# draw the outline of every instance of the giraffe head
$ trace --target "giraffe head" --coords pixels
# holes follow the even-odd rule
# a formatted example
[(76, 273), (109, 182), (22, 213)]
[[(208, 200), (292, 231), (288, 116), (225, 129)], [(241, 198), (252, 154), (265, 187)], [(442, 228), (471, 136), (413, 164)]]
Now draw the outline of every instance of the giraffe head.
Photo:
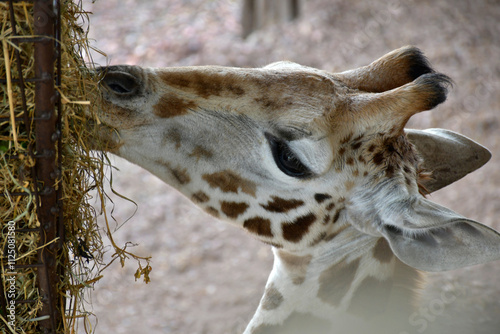
[[(436, 166), (441, 158), (435, 154), (448, 142), (449, 151), (462, 152), (464, 146), (480, 157), (474, 166), (467, 163), (464, 174), (478, 167), (488, 160), (489, 154), (484, 148), (459, 135), (439, 130), (405, 133), (404, 127), (412, 115), (433, 108), (445, 100), (450, 78), (433, 71), (423, 54), (415, 47), (405, 47), (394, 51), (364, 67), (340, 73), (331, 73), (289, 62), (281, 62), (255, 69), (216, 67), (144, 68), (133, 66), (113, 66), (102, 69), (105, 73), (101, 82), (100, 118), (104, 125), (101, 138), (108, 150), (145, 168), (179, 190), (208, 213), (243, 227), (263, 241), (291, 252), (300, 252), (314, 248), (335, 247), (335, 240), (352, 227), (366, 235), (385, 238), (396, 255), (408, 265), (425, 270), (446, 270), (500, 258), (499, 234), (487, 227), (431, 202), (422, 196), (426, 182), (424, 169)], [(432, 190), (456, 180), (453, 174), (444, 184), (430, 183)], [(437, 151), (425, 152), (430, 143)], [(453, 166), (458, 161), (449, 161), (447, 166)], [(460, 154), (451, 156), (459, 160)], [(415, 146), (408, 140), (414, 138)]]

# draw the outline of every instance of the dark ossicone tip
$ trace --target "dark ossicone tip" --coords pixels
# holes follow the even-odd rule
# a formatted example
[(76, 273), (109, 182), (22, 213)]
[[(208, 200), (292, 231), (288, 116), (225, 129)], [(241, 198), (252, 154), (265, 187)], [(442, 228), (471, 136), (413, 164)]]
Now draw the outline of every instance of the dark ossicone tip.
[(447, 76), (443, 74), (439, 73), (430, 73), (419, 76), (415, 81), (415, 83), (424, 87), (429, 93), (427, 97), (427, 103), (426, 110), (432, 109), (446, 100), (449, 87), (452, 86), (452, 80)]

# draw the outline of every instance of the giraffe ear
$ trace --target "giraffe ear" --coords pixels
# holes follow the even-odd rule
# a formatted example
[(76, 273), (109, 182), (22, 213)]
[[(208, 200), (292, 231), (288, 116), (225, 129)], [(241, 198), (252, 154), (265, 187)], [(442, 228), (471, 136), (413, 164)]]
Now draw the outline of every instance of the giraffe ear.
[(474, 141), (460, 134), (448, 130), (440, 129), (428, 129), (424, 130), (404, 129), (411, 143), (414, 144), (423, 159), (423, 168), (427, 171), (432, 173), (432, 177), (428, 180), (424, 180), (422, 185), (431, 193), (440, 189), (458, 180), (482, 166), (490, 160), (491, 154), (488, 149)]
[(406, 264), (417, 269), (427, 271), (439, 271), (450, 270), (497, 260), (500, 260), (500, 233), (480, 223), (468, 219), (448, 209), (423, 198), (419, 198), (412, 203), (405, 201), (401, 210), (396, 210), (403, 213), (392, 221), (385, 221), (379, 229), (382, 234), (389, 242), (391, 248), (396, 256)]

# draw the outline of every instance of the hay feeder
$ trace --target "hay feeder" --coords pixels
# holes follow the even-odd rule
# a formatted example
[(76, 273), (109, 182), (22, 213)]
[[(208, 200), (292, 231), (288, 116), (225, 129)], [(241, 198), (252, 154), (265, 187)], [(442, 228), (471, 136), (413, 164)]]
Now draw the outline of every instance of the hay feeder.
[[(106, 170), (112, 167), (104, 154), (92, 151), (88, 145), (94, 138), (95, 124), (99, 123), (91, 101), (96, 99), (98, 77), (92, 69), (89, 44), (87, 39), (88, 15), (82, 8), (81, 0), (0, 0), (0, 43), (2, 50), (0, 54), (0, 209), (0, 327), (0, 333), (78, 333), (94, 331), (93, 314), (85, 310), (92, 287), (103, 276), (102, 272), (117, 258), (123, 267), (127, 258), (138, 260), (139, 268), (135, 276), (148, 282), (149, 259), (136, 256), (114, 242), (105, 204), (107, 197), (104, 187), (106, 183)], [(104, 248), (102, 234), (109, 239), (113, 253), (107, 264), (103, 259)], [(97, 216), (104, 217), (105, 227), (98, 228)]]
[[(106, 171), (112, 168), (105, 154), (92, 151), (88, 144), (95, 141), (95, 124), (99, 123), (92, 104), (98, 97), (97, 74), (93, 71), (87, 34), (89, 14), (83, 10), (81, 0), (0, 0), (0, 38), (2, 50), (0, 54), (0, 210), (0, 329), (0, 333), (82, 333), (79, 327), (86, 333), (94, 332), (95, 315), (85, 309), (93, 285), (103, 277), (103, 272), (117, 258), (123, 267), (126, 259), (133, 258), (139, 263), (135, 277), (149, 281), (149, 258), (139, 257), (116, 244), (112, 238), (113, 228), (106, 211)], [(109, 239), (110, 247), (104, 248), (102, 234)], [(110, 250), (113, 252), (106, 264), (103, 253)], [(104, 226), (98, 227), (97, 216), (103, 216)]]
[[(0, 196), (8, 197), (14, 202), (25, 201), (28, 196), (33, 198), (38, 222), (36, 227), (25, 227), (13, 217), (7, 224), (15, 229), (6, 228), (13, 240), (7, 244), (7, 250), (11, 250), (12, 255), (3, 266), (3, 279), (14, 276), (20, 271), (36, 269), (36, 282), (39, 299), (14, 299), (12, 294), (1, 293), (2, 314), (8, 319), (7, 323), (11, 330), (16, 328), (16, 304), (28, 304), (38, 309), (37, 322), (41, 333), (56, 333), (62, 322), (62, 304), (59, 289), (62, 280), (64, 268), (59, 260), (65, 238), (63, 222), (62, 187), (55, 187), (61, 179), (61, 166), (60, 155), (56, 153), (61, 151), (61, 98), (55, 88), (61, 81), (61, 68), (60, 21), (59, 2), (47, 1), (33, 1), (33, 16), (34, 26), (33, 37), (29, 38), (19, 35), (14, 8), (14, 1), (10, 0), (8, 4), (11, 34), (10, 42), (17, 46), (14, 51), (14, 60), (9, 69), (5, 71), (6, 77), (0, 79), (3, 85), (6, 85), (10, 116), (0, 118), (1, 122), (10, 121), (14, 141), (14, 149), (22, 142), (28, 143), (31, 136), (35, 137), (35, 145), (29, 143), (26, 148), (29, 157), (34, 162), (30, 170), (32, 181), (27, 191), (12, 191), (5, 188)], [(17, 239), (26, 238), (26, 234), (38, 240), (35, 261), (15, 261), (19, 258), (15, 245)], [(34, 77), (23, 77), (23, 65), (21, 57), (21, 44), (32, 43), (34, 52)], [(34, 113), (29, 113), (27, 101), (26, 83), (34, 83)], [(21, 99), (22, 112), (16, 112), (13, 100), (14, 90), (18, 91), (17, 97)], [(5, 155), (4, 160), (21, 160), (27, 157), (22, 153)], [(3, 39), (5, 65), (10, 64), (11, 58), (6, 45), (8, 41)], [(19, 136), (16, 127), (23, 127), (25, 137)], [(9, 284), (7, 289), (17, 295), (13, 286)], [(11, 76), (14, 71), (9, 71), (15, 67), (16, 77)], [(6, 288), (2, 283), (2, 291)]]

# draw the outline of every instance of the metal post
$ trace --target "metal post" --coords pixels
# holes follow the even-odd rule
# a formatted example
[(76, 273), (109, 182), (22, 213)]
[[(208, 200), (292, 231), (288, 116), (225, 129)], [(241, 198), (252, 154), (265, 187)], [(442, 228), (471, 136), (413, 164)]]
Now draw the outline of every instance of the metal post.
[(53, 0), (36, 0), (34, 4), (34, 15), (35, 35), (49, 37), (35, 44), (35, 77), (41, 80), (36, 82), (35, 89), (35, 106), (36, 166), (36, 175), (38, 192), (37, 205), (37, 213), (41, 229), (40, 246), (51, 244), (40, 249), (38, 253), (38, 262), (43, 264), (38, 270), (39, 291), (42, 297), (43, 306), (38, 316), (44, 318), (38, 322), (42, 333), (56, 333), (57, 327), (61, 320), (61, 313), (58, 307), (59, 296), (57, 286), (61, 279), (58, 272), (57, 257), (60, 247), (58, 242), (53, 242), (57, 237), (59, 211), (56, 187), (56, 181), (60, 174), (58, 169), (56, 144), (58, 140), (56, 106), (58, 98), (54, 83), (56, 55), (55, 49), (56, 23), (56, 14)]

